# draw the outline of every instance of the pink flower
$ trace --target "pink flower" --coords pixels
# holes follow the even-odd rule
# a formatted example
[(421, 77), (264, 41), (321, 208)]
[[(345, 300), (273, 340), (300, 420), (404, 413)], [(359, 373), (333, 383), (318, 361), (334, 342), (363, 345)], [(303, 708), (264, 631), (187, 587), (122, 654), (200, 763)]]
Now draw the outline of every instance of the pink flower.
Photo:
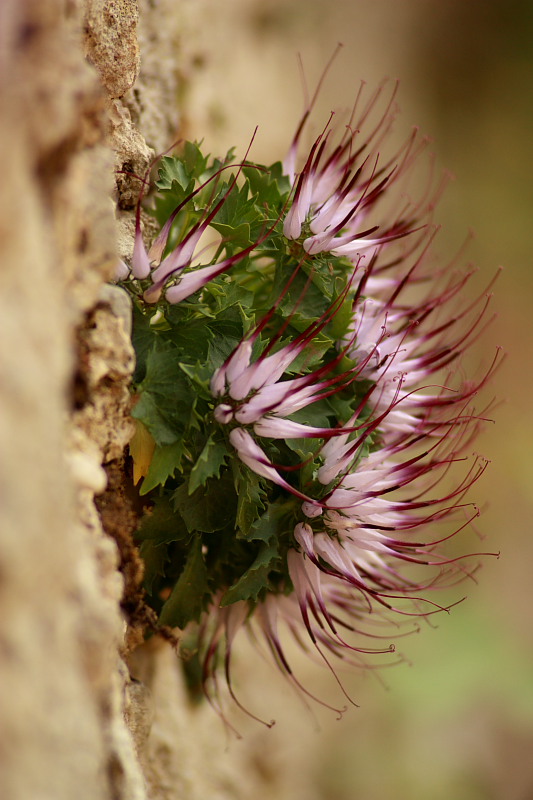
[[(229, 440), (242, 464), (301, 503), (287, 560), (291, 585), (259, 600), (252, 615), (245, 619), (242, 607), (228, 606), (221, 611), (227, 631), (224, 646), (219, 626), (212, 635), (206, 624), (204, 638), (212, 636), (204, 671), (205, 682), (214, 681), (213, 650), (225, 646), (227, 664), (237, 628), (247, 626), (265, 640), (281, 670), (301, 689), (284, 652), (278, 628), (283, 623), (303, 648), (302, 623), (313, 649), (332, 670), (330, 656), (363, 666), (363, 655), (393, 653), (394, 644), (372, 646), (400, 619), (415, 620), (446, 609), (428, 596), (439, 585), (451, 585), (475, 572), (461, 557), (450, 558), (441, 552), (440, 545), (470, 525), (480, 512), (464, 497), (486, 468), (486, 461), (469, 450), (488, 409), (475, 410), (476, 397), (500, 361), (498, 353), (491, 367), (475, 380), (466, 379), (462, 359), (483, 328), (489, 297), (486, 292), (473, 302), (461, 299), (471, 273), (456, 273), (454, 264), (435, 270), (431, 249), (435, 233), (430, 224), (435, 196), (416, 201), (404, 199), (402, 182), (423, 148), (414, 133), (397, 156), (383, 164), (378, 151), (394, 117), (393, 96), (365, 140), (362, 132), (379, 100), (381, 89), (341, 131), (337, 140), (331, 120), (313, 144), (298, 175), (293, 166), (307, 112), (297, 132), (286, 168), (293, 185), (292, 202), (283, 221), (283, 232), (301, 269), (310, 268), (317, 253), (344, 258), (348, 275), (344, 291), (319, 318), (286, 345), (280, 333), (271, 332), (273, 310), (240, 343), (211, 379), (215, 421), (229, 430)], [(346, 333), (336, 341), (336, 352), (295, 376), (291, 366), (312, 348), (317, 335), (332, 325), (348, 299), (352, 316)], [(300, 414), (322, 400), (351, 393), (359, 399), (352, 413), (331, 425), (309, 424)], [(276, 441), (318, 441), (300, 463), (276, 463), (266, 452)], [(268, 329), (271, 340), (256, 357), (255, 345)], [(311, 479), (307, 467), (311, 458), (315, 466)]]
[[(399, 181), (411, 164), (420, 148), (416, 146), (416, 132), (409, 138), (400, 154), (384, 165), (380, 164), (377, 148), (383, 135), (388, 130), (395, 115), (393, 103), (395, 90), (378, 124), (363, 143), (359, 144), (360, 129), (377, 102), (381, 93), (380, 89), (355, 119), (356, 113), (361, 97), (359, 96), (352, 113), (338, 142), (333, 145), (334, 133), (331, 129), (331, 118), (323, 132), (316, 140), (299, 175), (293, 177), (295, 188), (293, 202), (284, 220), (284, 233), (288, 239), (297, 240), (303, 237), (302, 247), (310, 255), (326, 252), (355, 259), (362, 253), (412, 233), (419, 209), (409, 203), (399, 205), (397, 214), (384, 225), (376, 224), (381, 203), (394, 184)], [(297, 148), (302, 129), (301, 125), (292, 148)]]
[[(396, 111), (394, 88), (387, 99), (383, 86), (366, 101), (361, 89), (348, 121), (331, 117), (297, 165), (304, 131), (316, 94), (299, 123), (282, 176), (280, 166), (238, 168), (222, 193), (204, 191), (226, 167), (222, 167), (175, 208), (148, 251), (141, 235), (139, 207), (131, 269), (138, 308), (150, 319), (143, 304), (162, 301), (153, 327), (156, 346), (149, 352), (144, 329), (140, 351), (147, 364), (136, 412), (157, 439), (164, 513), (172, 508), (192, 540), (166, 541), (169, 568), (150, 581), (154, 610), (182, 628), (199, 620), (198, 649), (205, 693), (224, 718), (219, 671), (222, 663), (226, 689), (241, 709), (231, 678), (232, 650), (243, 628), (265, 644), (280, 669), (301, 692), (318, 700), (298, 681), (284, 648), (282, 628), (330, 669), (345, 698), (334, 710), (340, 715), (350, 700), (337, 676), (334, 660), (373, 669), (369, 656), (400, 658), (391, 639), (418, 630), (418, 620), (451, 608), (434, 600), (436, 588), (473, 578), (479, 554), (448, 556), (445, 543), (473, 525), (480, 511), (466, 496), (488, 465), (471, 447), (490, 409), (478, 397), (501, 360), (498, 351), (489, 367), (468, 378), (468, 355), (486, 325), (490, 286), (475, 300), (464, 299), (472, 272), (440, 264), (433, 255), (435, 203), (442, 189), (430, 176), (419, 195), (410, 191), (411, 172), (426, 145), (415, 130), (392, 157), (382, 155)], [(212, 226), (228, 235), (211, 259), (198, 266), (204, 233)], [(235, 252), (228, 244), (233, 225), (250, 243)], [(189, 201), (191, 215), (178, 235), (173, 223)], [(192, 179), (182, 181), (187, 188), (204, 179), (205, 159)], [(192, 585), (198, 590), (193, 602), (180, 602)], [(227, 278), (201, 290), (228, 270)], [(198, 514), (198, 496), (206, 503)]]
[[(165, 255), (172, 227), (179, 212), (212, 182), (217, 181), (223, 171), (235, 165), (225, 165), (187, 196), (173, 211), (148, 251), (141, 232), (141, 204), (143, 197), (142, 192), (137, 205), (134, 244), (131, 265), (131, 273), (133, 278), (140, 280), (150, 279), (153, 283), (144, 292), (143, 297), (146, 303), (157, 303), (163, 292), (167, 301), (174, 304), (182, 301), (201, 289), (211, 280), (230, 269), (233, 265), (247, 257), (270, 232), (265, 232), (259, 240), (229, 257), (203, 267), (191, 269), (192, 262), (203, 254), (204, 250), (197, 251), (199, 243), (236, 187), (239, 176), (255, 136), (255, 132), (244, 159), (231, 179), (227, 190), (219, 199), (208, 204), (199, 221), (191, 227), (179, 242)], [(125, 278), (123, 269), (120, 274), (120, 280)]]

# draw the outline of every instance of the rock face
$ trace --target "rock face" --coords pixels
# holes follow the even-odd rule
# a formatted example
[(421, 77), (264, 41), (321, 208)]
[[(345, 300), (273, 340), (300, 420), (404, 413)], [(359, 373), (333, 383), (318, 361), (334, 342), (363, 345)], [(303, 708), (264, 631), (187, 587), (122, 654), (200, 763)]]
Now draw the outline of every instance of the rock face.
[(177, 136), (180, 83), (180, 37), (187, 22), (175, 0), (4, 0), (0, 5), (0, 591), (0, 797), (4, 800), (119, 800), (259, 797), (257, 772), (246, 748), (228, 757), (222, 732), (209, 709), (196, 710), (187, 704), (175, 655), (169, 645), (146, 646), (133, 655), (138, 681), (131, 678), (123, 660), (128, 639), (121, 609), (125, 571), (118, 570), (125, 554), (103, 530), (101, 521), (115, 486), (111, 477), (130, 436), (128, 385), (134, 363), (123, 296), (103, 286), (113, 274), (117, 257), (130, 257), (133, 243), (133, 213), (142, 176), (155, 154), (167, 148)]
[[(0, 296), (0, 704), (3, 713), (0, 735), (0, 796), (9, 800), (28, 798), (144, 798), (144, 783), (123, 713), (125, 680), (119, 654), (124, 625), (119, 609), (122, 587), (115, 544), (104, 535), (92, 499), (106, 484), (101, 462), (123, 448), (128, 436), (126, 387), (133, 361), (130, 343), (107, 301), (99, 301), (100, 286), (112, 273), (117, 254), (113, 201), (113, 152), (110, 146), (108, 101), (97, 74), (85, 61), (80, 38), (84, 11), (79, 3), (59, 0), (5, 0), (0, 11), (0, 155), (2, 179), (0, 248), (2, 268)], [(87, 372), (92, 378), (82, 402), (76, 399), (77, 333), (98, 302), (97, 320), (86, 342)], [(115, 70), (116, 81), (126, 89), (135, 78), (138, 56), (132, 35), (127, 76)], [(101, 35), (99, 55), (110, 57), (112, 44)], [(67, 420), (77, 405), (73, 423)]]

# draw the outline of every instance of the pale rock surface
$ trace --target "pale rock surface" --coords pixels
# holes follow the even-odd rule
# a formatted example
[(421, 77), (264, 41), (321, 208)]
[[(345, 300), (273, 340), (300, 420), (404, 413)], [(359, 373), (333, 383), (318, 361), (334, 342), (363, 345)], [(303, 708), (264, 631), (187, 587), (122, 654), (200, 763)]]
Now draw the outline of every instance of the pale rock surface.
[(133, 239), (133, 215), (142, 177), (154, 157), (185, 131), (177, 113), (184, 79), (195, 73), (189, 33), (199, 27), (203, 6), (175, 0), (139, 0), (100, 0), (4, 0), (0, 5), (0, 468), (0, 793), (2, 800), (220, 800), (269, 797), (272, 788), (279, 798), (284, 771), (263, 792), (264, 768), (254, 754), (256, 739), (227, 753), (221, 725), (206, 704), (198, 709), (188, 703), (176, 654), (167, 643), (145, 646), (131, 656), (139, 671), (132, 679), (122, 659), (127, 638), (120, 607), (123, 585), (116, 543), (104, 533), (93, 500), (107, 484), (103, 466), (120, 458), (131, 432), (129, 384), (133, 362), (124, 297), (101, 288), (115, 273), (118, 256), (129, 258)]
[(0, 303), (0, 709), (0, 796), (6, 800), (146, 798), (143, 780), (122, 714), (124, 683), (119, 670), (119, 648), (123, 627), (118, 608), (121, 591), (114, 543), (103, 535), (91, 498), (103, 483), (100, 446), (80, 433), (69, 438), (66, 423), (74, 374), (74, 328), (95, 302), (101, 282), (111, 273), (116, 255), (111, 195), (111, 154), (104, 140), (106, 125), (104, 97), (94, 71), (85, 64), (80, 44), (81, 9), (77, 3), (54, 0), (5, 0), (0, 9), (0, 168), (2, 176), (0, 248), (2, 268)]

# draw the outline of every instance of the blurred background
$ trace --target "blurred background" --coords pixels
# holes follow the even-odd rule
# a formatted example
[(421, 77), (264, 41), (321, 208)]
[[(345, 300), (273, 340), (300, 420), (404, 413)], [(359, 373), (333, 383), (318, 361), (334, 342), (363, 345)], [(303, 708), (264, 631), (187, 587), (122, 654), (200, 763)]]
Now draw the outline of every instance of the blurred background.
[[(487, 364), (498, 344), (509, 354), (491, 388), (503, 402), (494, 413), (497, 425), (489, 425), (476, 447), (493, 462), (473, 493), (477, 499), (490, 498), (481, 523), (486, 538), (481, 549), (502, 552), (499, 560), (486, 558), (477, 585), (467, 586), (468, 600), (414, 637), (404, 640), (403, 651), (410, 663), (385, 672), (386, 686), (360, 675), (342, 676), (358, 705), (339, 722), (330, 714), (308, 712), (274, 671), (243, 652), (238, 659), (244, 695), (279, 723), (269, 732), (254, 724), (241, 726), (266, 785), (276, 783), (276, 797), (297, 800), (531, 800), (533, 796), (533, 570), (532, 501), (533, 291), (533, 161), (531, 148), (533, 121), (533, 2), (529, 0), (291, 0), (202, 0), (204, 25), (195, 38), (194, 71), (184, 103), (186, 120), (182, 134), (206, 141), (209, 151), (219, 154), (234, 144), (243, 153), (256, 124), (260, 126), (252, 157), (269, 163), (284, 156), (304, 104), (296, 56), (301, 54), (309, 87), (313, 88), (338, 41), (345, 45), (324, 86), (315, 117), (319, 126), (332, 109), (350, 107), (361, 78), (374, 87), (386, 76), (400, 79), (398, 101), (403, 111), (396, 127), (401, 138), (415, 124), (431, 137), (439, 166), (448, 168), (456, 177), (444, 195), (437, 218), (444, 225), (436, 249), (451, 257), (471, 228), (476, 234), (464, 259), (478, 264), (480, 290), (501, 264), (505, 268), (495, 288), (493, 307), (499, 316), (479, 347)], [(299, 676), (322, 695), (332, 678), (303, 661)], [(286, 775), (281, 793), (275, 775)]]

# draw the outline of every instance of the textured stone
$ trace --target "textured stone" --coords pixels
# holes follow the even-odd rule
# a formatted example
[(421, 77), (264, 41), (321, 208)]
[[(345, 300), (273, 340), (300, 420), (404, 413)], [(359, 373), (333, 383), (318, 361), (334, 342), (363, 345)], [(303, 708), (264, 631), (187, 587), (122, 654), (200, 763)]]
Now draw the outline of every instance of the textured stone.
[(140, 60), (137, 36), (138, 13), (137, 0), (87, 0), (85, 7), (85, 46), (88, 59), (96, 68), (107, 91), (112, 98), (122, 97), (134, 84), (138, 74)]
[(97, 307), (79, 332), (80, 360), (78, 377), (85, 386), (86, 397), (81, 409), (73, 413), (73, 425), (84, 431), (86, 435), (99, 449), (100, 461), (107, 462), (120, 457), (133, 433), (133, 426), (128, 414), (130, 406), (129, 384), (134, 366), (134, 356), (131, 342), (124, 329), (122, 318), (114, 314), (108, 307)]
[[(258, 761), (256, 741), (227, 755), (223, 730), (207, 703), (195, 708), (186, 696), (179, 660), (169, 644), (155, 639), (139, 647), (139, 628), (126, 629), (121, 610), (129, 582), (138, 587), (140, 562), (124, 563), (132, 521), (109, 503), (131, 431), (129, 382), (133, 366), (127, 298), (120, 289), (102, 286), (114, 274), (119, 256), (128, 260), (132, 251), (135, 209), (143, 177), (155, 156), (185, 132), (177, 101), (184, 96), (184, 77), (194, 72), (190, 33), (204, 6), (167, 0), (142, 0), (139, 27), (136, 2), (115, 0), (5, 0), (0, 5), (0, 242), (2, 281), (0, 300), (0, 566), (0, 798), (5, 800), (190, 800), (235, 800), (279, 796), (282, 771), (262, 789), (269, 755)], [(103, 533), (105, 504), (114, 517), (115, 540)], [(121, 657), (126, 650), (135, 671), (132, 679)], [(140, 63), (136, 29), (142, 46), (143, 66), (135, 86)], [(146, 238), (150, 239), (150, 218), (143, 217)]]
[(182, 96), (186, 89), (186, 78), (187, 66), (183, 54), (183, 41), (187, 36), (187, 17), (184, 5), (173, 0), (140, 0), (139, 43), (142, 55), (139, 80), (130, 92), (124, 98), (136, 127), (141, 131), (147, 142), (158, 154), (165, 151), (181, 136), (183, 125), (181, 114)]
[[(104, 535), (92, 499), (106, 481), (101, 466), (103, 455), (122, 448), (127, 434), (115, 442), (94, 436), (90, 427), (65, 430), (77, 370), (74, 332), (97, 301), (102, 281), (113, 272), (116, 257), (112, 187), (112, 154), (106, 143), (108, 128), (105, 95), (94, 71), (84, 60), (79, 36), (81, 16), (78, 2), (59, 0), (4, 0), (0, 7), (0, 253), (3, 273), (0, 300), (0, 675), (0, 796), (9, 800), (144, 799), (144, 783), (123, 714), (125, 681), (118, 656), (124, 629), (119, 609), (122, 586), (115, 543)], [(131, 352), (116, 350), (123, 363), (111, 357), (122, 321), (114, 319), (108, 325), (107, 352), (101, 338), (85, 364), (94, 378), (90, 389), (93, 400), (108, 379), (121, 385), (121, 395), (106, 406), (107, 412), (125, 419), (127, 370), (132, 368)], [(112, 316), (107, 305), (99, 310), (102, 317)], [(94, 401), (104, 415), (104, 401)]]
[(119, 210), (131, 210), (135, 208), (142, 186), (142, 181), (151, 164), (154, 154), (153, 150), (147, 146), (144, 138), (133, 124), (129, 110), (122, 102), (117, 100), (111, 102), (109, 110), (110, 132), (110, 141), (115, 152), (115, 163), (116, 199)]

